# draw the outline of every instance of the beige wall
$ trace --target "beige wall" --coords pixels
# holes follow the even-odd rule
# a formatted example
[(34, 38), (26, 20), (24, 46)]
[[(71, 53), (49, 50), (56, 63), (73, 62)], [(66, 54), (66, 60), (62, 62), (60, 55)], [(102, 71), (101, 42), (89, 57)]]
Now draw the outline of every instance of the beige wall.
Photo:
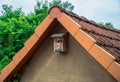
[[(22, 77), (22, 82), (117, 82), (106, 70), (91, 57), (83, 48), (71, 35), (69, 35), (68, 44), (68, 52), (66, 53), (55, 53), (53, 49), (53, 39), (49, 36), (40, 47), (36, 53), (35, 53), (33, 57), (28, 63), (25, 68), (25, 72), (23, 76)], [(58, 27), (55, 28), (51, 34), (61, 32), (65, 32), (65, 29), (61, 28), (61, 27), (59, 24)]]

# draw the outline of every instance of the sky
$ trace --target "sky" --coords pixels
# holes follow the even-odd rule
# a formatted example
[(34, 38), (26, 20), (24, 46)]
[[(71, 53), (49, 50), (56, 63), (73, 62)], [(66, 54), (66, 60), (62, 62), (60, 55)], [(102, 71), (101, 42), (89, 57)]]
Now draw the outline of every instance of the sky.
[[(108, 22), (112, 23), (115, 28), (120, 30), (120, 0), (68, 0), (68, 1), (74, 5), (74, 9), (73, 13), (74, 12), (81, 16), (84, 16), (90, 20), (93, 20), (99, 23), (99, 22), (103, 22), (104, 23)], [(0, 11), (2, 11), (2, 7), (1, 6), (4, 4), (12, 5), (14, 8), (18, 8), (22, 7), (22, 10), (26, 13), (30, 13), (28, 12), (33, 11), (34, 7), (35, 3), (36, 5), (36, 0), (18, 0), (20, 1), (16, 0), (0, 0), (0, 7)], [(67, 0), (63, 0), (62, 0), (63, 2)], [(53, 0), (48, 0), (51, 1)]]

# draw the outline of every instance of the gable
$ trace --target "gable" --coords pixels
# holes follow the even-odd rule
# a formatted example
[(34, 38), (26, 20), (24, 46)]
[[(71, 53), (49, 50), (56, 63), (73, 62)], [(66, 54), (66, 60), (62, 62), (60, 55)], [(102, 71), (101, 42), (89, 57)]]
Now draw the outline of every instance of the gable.
[[(12, 61), (2, 70), (0, 74), (0, 78), (2, 81), (6, 81), (8, 79), (24, 65), (27, 61), (33, 54), (40, 45), (46, 38), (50, 33), (53, 27), (55, 28), (55, 27), (57, 23), (56, 19), (57, 20), (62, 24), (65, 28), (79, 43), (80, 44), (89, 52), (91, 56), (95, 58), (106, 70), (112, 74), (114, 78), (116, 78), (119, 82), (120, 80), (120, 65), (115, 61), (116, 57), (104, 49), (99, 45), (97, 44), (97, 40), (88, 34), (82, 26), (82, 25), (76, 22), (77, 20), (70, 17), (70, 16), (74, 15), (68, 12), (65, 12), (65, 10), (63, 10), (58, 7), (54, 7), (52, 8), (51, 8), (49, 13), (50, 13), (44, 20), (36, 29), (33, 35), (25, 43), (23, 48), (14, 56)], [(77, 17), (76, 15), (75, 17)], [(85, 20), (84, 18), (83, 20)]]
[[(22, 77), (21, 82), (29, 81), (32, 82), (67, 82), (65, 81), (72, 82), (82, 82), (84, 81), (95, 82), (98, 80), (101, 82), (116, 82), (116, 80), (111, 76), (109, 74), (95, 59), (91, 56), (90, 55), (77, 41), (74, 37), (69, 34), (68, 35), (67, 39), (68, 37), (67, 44), (68, 42), (67, 49), (67, 53), (62, 53), (54, 52), (53, 43), (53, 38), (51, 38), (51, 35), (59, 33), (64, 33), (68, 31), (64, 29), (64, 27), (59, 24), (51, 31), (50, 35), (47, 36), (47, 38), (37, 50), (33, 55), (33, 57), (29, 60), (27, 65), (25, 65), (24, 73)], [(106, 77), (103, 77), (104, 76)]]

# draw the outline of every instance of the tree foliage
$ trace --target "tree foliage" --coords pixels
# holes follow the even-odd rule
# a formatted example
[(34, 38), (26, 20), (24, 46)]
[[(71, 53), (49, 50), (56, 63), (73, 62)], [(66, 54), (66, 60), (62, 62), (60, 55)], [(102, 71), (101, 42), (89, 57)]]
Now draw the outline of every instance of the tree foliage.
[(61, 0), (53, 0), (53, 1), (49, 3), (49, 5), (50, 7), (55, 6), (57, 5), (62, 7), (64, 9), (68, 11), (72, 11), (74, 8), (74, 6), (70, 3), (68, 1), (64, 2), (61, 2)]
[(114, 26), (109, 22), (108, 22), (103, 25), (109, 28), (114, 28)]
[(107, 28), (113, 28), (115, 27), (111, 24), (113, 23), (108, 22), (104, 23), (102, 22), (98, 23), (106, 27)]
[(2, 70), (12, 59), (12, 58), (16, 53), (17, 52), (24, 46), (24, 42), (33, 34), (34, 30), (37, 26), (38, 24), (42, 22), (44, 18), (48, 15), (48, 11), (51, 6), (58, 5), (64, 8), (69, 10), (73, 10), (73, 8), (74, 8), (72, 4), (67, 1), (68, 2), (61, 2), (61, 0), (53, 0), (52, 2), (48, 2), (47, 0), (44, 2), (37, 1), (35, 7), (34, 6), (34, 11), (26, 15), (24, 13), (22, 10), (22, 8), (15, 9), (14, 10), (12, 6), (7, 5), (3, 5), (2, 8), (3, 9), (2, 14), (0, 17), (0, 70)]

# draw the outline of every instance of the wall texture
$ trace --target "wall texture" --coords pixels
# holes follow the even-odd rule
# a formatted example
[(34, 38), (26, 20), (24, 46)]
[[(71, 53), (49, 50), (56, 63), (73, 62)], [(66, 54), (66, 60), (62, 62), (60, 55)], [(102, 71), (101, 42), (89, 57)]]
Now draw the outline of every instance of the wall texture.
[[(39, 48), (32, 58), (24, 68), (25, 70), (25, 72), (21, 79), (22, 81), (20, 82), (98, 82), (117, 82), (100, 64), (96, 62), (96, 60), (91, 57), (79, 43), (70, 35), (69, 34), (68, 43), (68, 52), (66, 53), (55, 53), (53, 47), (53, 40), (49, 35), (48, 37)], [(66, 30), (61, 27), (63, 26), (59, 25), (50, 33), (52, 34), (60, 32), (66, 32)]]

